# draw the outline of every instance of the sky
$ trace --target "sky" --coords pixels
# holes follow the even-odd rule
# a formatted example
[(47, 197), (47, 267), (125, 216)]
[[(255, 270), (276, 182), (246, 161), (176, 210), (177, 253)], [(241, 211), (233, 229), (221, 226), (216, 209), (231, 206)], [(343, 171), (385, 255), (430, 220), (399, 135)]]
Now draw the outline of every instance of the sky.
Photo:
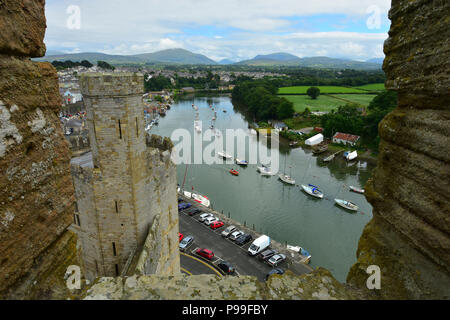
[(181, 48), (197, 53), (203, 54), (216, 61), (227, 59), (234, 61), (250, 59), (259, 54), (268, 54), (278, 52), (286, 52), (300, 57), (325, 56), (363, 61), (368, 59), (384, 57), (383, 44), (390, 26), (388, 15), (391, 0), (190, 0), (46, 0), (47, 29), (45, 39), (47, 50), (67, 53), (90, 52), (125, 55), (146, 53), (173, 48)]

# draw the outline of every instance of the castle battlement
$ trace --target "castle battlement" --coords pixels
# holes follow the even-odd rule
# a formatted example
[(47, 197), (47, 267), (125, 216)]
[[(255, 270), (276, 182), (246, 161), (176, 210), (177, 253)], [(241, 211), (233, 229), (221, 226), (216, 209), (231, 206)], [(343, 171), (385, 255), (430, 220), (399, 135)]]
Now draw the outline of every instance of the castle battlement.
[(88, 96), (92, 97), (99, 96), (117, 96), (140, 95), (144, 94), (144, 76), (139, 73), (127, 73), (82, 73), (80, 80), (80, 86), (84, 96)]

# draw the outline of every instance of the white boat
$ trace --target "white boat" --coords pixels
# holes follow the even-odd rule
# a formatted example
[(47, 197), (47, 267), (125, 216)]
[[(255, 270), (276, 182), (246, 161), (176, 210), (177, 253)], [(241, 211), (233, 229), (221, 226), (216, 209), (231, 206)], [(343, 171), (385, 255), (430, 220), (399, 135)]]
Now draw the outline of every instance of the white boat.
[(148, 124), (147, 124), (145, 128), (145, 131), (148, 132), (149, 132), (152, 127), (152, 123)]
[(237, 158), (235, 160), (236, 164), (245, 166), (248, 165), (248, 161), (245, 160), (241, 160)]
[[(309, 264), (311, 259), (311, 256), (309, 252), (303, 248), (299, 246), (294, 246), (287, 244), (287, 249), (294, 252), (298, 253), (301, 257), (300, 263), (301, 262), (307, 264)], [(293, 253), (292, 256), (293, 257), (294, 257)]]
[[(197, 193), (185, 191), (183, 191), (183, 195), (188, 198), (192, 199), (197, 202), (207, 207), (210, 207), (210, 200), (205, 196)], [(178, 188), (178, 192), (180, 192), (180, 188)]]
[(198, 107), (196, 105), (192, 104), (193, 109), (196, 111), (198, 111)]
[(349, 161), (353, 160), (357, 158), (357, 152), (356, 150), (352, 152), (348, 152), (344, 153), (345, 158), (348, 162)]
[(250, 129), (250, 134), (255, 135), (257, 135), (257, 131), (254, 129)]
[(363, 194), (365, 191), (364, 189), (359, 188), (352, 186), (349, 187), (351, 191)]
[(257, 167), (257, 171), (259, 171), (261, 175), (265, 175), (270, 176), (274, 175), (274, 174), (269, 167), (266, 167), (265, 165), (261, 165), (263, 166)]
[(322, 199), (323, 198), (323, 194), (316, 186), (309, 184), (308, 186), (302, 185), (301, 186), (304, 191), (308, 194), (314, 197)]
[(295, 185), (295, 181), (291, 176), (284, 174), (280, 173), (282, 174), (279, 174), (279, 179), (284, 182), (288, 184)]
[(232, 156), (228, 154), (224, 151), (220, 151), (222, 152), (217, 152), (218, 156), (219, 156), (225, 159), (232, 159)]
[(358, 210), (358, 206), (355, 204), (349, 201), (340, 199), (334, 199), (336, 203), (337, 204), (342, 207), (349, 210), (353, 211), (357, 211)]
[(195, 128), (195, 130), (199, 133), (203, 132), (202, 131), (202, 129), (200, 127), (196, 125)]

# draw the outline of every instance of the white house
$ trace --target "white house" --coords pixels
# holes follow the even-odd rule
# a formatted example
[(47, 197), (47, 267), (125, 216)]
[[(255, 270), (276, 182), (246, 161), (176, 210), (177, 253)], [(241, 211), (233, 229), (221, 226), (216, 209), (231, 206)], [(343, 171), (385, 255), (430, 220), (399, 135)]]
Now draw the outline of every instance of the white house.
[(305, 144), (311, 146), (316, 145), (320, 143), (324, 140), (324, 136), (320, 133), (310, 138), (305, 141)]
[(360, 139), (360, 136), (349, 134), (337, 132), (333, 137), (332, 141), (334, 142), (332, 143), (340, 143), (353, 146), (357, 144)]

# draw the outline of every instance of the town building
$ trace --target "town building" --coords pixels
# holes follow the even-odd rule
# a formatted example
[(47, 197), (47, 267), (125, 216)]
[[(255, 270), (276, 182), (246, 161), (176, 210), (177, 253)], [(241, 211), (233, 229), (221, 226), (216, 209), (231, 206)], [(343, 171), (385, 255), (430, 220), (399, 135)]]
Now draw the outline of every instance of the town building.
[(354, 146), (359, 143), (360, 139), (360, 136), (344, 133), (336, 132), (332, 139), (333, 143), (342, 144), (347, 145)]

